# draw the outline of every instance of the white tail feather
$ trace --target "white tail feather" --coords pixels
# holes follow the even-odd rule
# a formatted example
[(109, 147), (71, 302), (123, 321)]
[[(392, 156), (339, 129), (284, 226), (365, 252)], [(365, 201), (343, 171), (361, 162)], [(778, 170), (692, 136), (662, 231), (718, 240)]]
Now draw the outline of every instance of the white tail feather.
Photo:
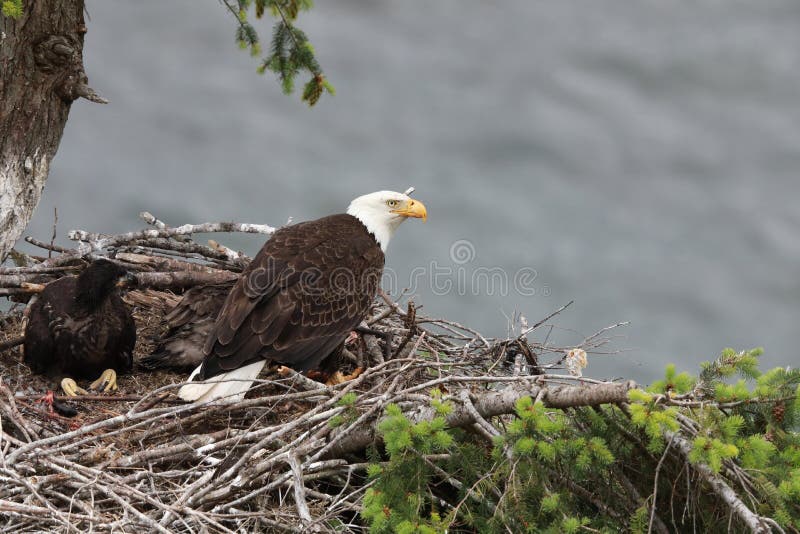
[(180, 398), (189, 401), (210, 401), (223, 398), (232, 401), (242, 400), (249, 389), (267, 362), (263, 359), (243, 367), (215, 376), (204, 381), (193, 381), (194, 377), (199, 373), (201, 366), (195, 369), (190, 376), (186, 384), (181, 387), (178, 394)]

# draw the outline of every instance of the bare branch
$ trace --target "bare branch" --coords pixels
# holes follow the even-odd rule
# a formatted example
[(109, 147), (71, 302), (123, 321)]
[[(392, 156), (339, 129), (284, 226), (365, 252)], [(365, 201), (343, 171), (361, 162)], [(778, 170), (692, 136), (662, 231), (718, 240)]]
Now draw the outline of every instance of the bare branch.
[(100, 250), (133, 241), (193, 234), (198, 233), (238, 232), (245, 233), (254, 233), (270, 235), (275, 232), (275, 228), (267, 225), (229, 222), (215, 223), (187, 224), (173, 228), (149, 229), (114, 235), (103, 234), (87, 232), (82, 230), (73, 230), (68, 233), (69, 239), (86, 243), (94, 250)]
[[(287, 460), (291, 469), (293, 480), (294, 499), (299, 514), (304, 527), (308, 528), (313, 521), (306, 500), (306, 492), (301, 469), (299, 461), (294, 454), (289, 454)], [(313, 532), (318, 530), (312, 527)]]
[(110, 101), (101, 96), (92, 88), (85, 84), (81, 83), (82, 84), (77, 84), (74, 88), (74, 93), (79, 97), (81, 97), (95, 103), (104, 104), (110, 103), (108, 102)]

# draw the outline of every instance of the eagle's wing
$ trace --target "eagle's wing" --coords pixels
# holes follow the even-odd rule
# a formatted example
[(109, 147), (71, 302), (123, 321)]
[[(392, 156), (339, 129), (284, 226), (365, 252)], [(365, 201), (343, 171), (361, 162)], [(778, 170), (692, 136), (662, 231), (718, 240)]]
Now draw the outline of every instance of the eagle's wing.
[(115, 299), (118, 303), (115, 309), (120, 315), (120, 329), (117, 338), (117, 362), (114, 368), (119, 371), (126, 372), (131, 370), (133, 366), (133, 357), (136, 340), (136, 326), (135, 321), (130, 311), (120, 297), (117, 294)]
[(233, 285), (232, 283), (196, 286), (185, 292), (182, 298), (165, 317), (169, 328), (161, 338), (153, 351), (139, 360), (139, 365), (145, 369), (168, 368), (194, 368), (201, 364), (205, 356), (203, 350), (205, 342), (225, 301), (226, 297)]
[(229, 294), (205, 346), (206, 358), (199, 378), (206, 379), (225, 371), (233, 370), (263, 358), (303, 370), (312, 368), (337, 347), (366, 314), (377, 290), (383, 266), (384, 258), (381, 249), (356, 219), (342, 214), (279, 229), (264, 246)]
[(44, 302), (40, 296), (31, 306), (25, 328), (23, 353), (25, 362), (29, 365), (34, 373), (60, 373), (60, 367), (50, 372), (50, 368), (54, 366), (56, 347), (49, 325), (50, 319), (44, 308)]
[(169, 330), (165, 337), (169, 337), (173, 333), (182, 327), (186, 326), (208, 317), (215, 319), (232, 287), (232, 283), (225, 283), (199, 286), (195, 286), (186, 291), (181, 299), (165, 317)]

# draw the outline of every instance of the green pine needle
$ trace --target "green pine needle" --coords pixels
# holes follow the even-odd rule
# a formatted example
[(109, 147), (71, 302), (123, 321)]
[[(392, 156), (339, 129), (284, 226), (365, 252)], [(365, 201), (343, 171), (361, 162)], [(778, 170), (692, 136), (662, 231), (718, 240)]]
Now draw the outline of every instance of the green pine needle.
[(23, 14), (23, 5), (22, 0), (4, 0), (2, 4), (2, 14), (7, 17), (15, 19), (19, 19)]
[[(304, 72), (311, 76), (303, 86), (301, 99), (312, 107), (319, 101), (323, 93), (335, 95), (335, 89), (326, 79), (316, 58), (315, 51), (304, 32), (293, 24), (300, 12), (310, 9), (314, 4), (309, 0), (238, 0), (238, 10), (226, 0), (225, 4), (237, 17), (236, 42), (241, 49), (249, 49), (251, 56), (261, 56), (262, 52), (257, 31), (248, 21), (248, 10), (254, 7), (256, 20), (262, 18), (268, 9), (275, 21), (268, 55), (262, 59), (257, 69), (258, 74), (264, 74), (268, 69), (276, 74), (284, 94), (292, 94), (295, 89), (297, 76)], [(7, 0), (18, 2), (22, 0)]]

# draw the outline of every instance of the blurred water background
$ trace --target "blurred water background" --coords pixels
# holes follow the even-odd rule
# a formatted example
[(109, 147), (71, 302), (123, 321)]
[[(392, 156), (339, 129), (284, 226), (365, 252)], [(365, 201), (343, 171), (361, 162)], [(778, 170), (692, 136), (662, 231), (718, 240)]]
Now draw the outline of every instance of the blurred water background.
[[(800, 97), (800, 3), (793, 0), (644, 0), (626, 3), (607, 0), (477, 2), (473, 0), (323, 1), (300, 20), (338, 94), (309, 109), (295, 96), (286, 98), (270, 75), (258, 77), (255, 60), (234, 46), (234, 21), (217, 1), (134, 2), (89, 0), (85, 59), (92, 86), (112, 102), (107, 106), (75, 103), (41, 203), (27, 234), (49, 240), (54, 205), (58, 207), (60, 243), (70, 228), (119, 233), (141, 227), (137, 212), (147, 209), (169, 223), (231, 220), (279, 225), (342, 211), (353, 196), (380, 189), (402, 190), (413, 184), (430, 211), (427, 225), (407, 221), (390, 247), (387, 262), (401, 288), (416, 280), (415, 299), (427, 313), (463, 322), (493, 336), (506, 333), (508, 317), (518, 310), (533, 323), (572, 299), (576, 302), (555, 320), (554, 339), (568, 345), (613, 322), (631, 320), (613, 347), (630, 350), (619, 355), (592, 357), (586, 373), (598, 377), (625, 376), (649, 383), (669, 361), (691, 370), (726, 346), (741, 348), (764, 345), (768, 365), (796, 365), (800, 293)], [(509, 287), (459, 287), (459, 278), (496, 270), (508, 273)], [(263, 236), (221, 238), (229, 245), (255, 254)], [(516, 291), (513, 278), (523, 268), (526, 291)], [(435, 284), (417, 273), (444, 268)], [(269, 39), (270, 23), (258, 24), (263, 39)]]

